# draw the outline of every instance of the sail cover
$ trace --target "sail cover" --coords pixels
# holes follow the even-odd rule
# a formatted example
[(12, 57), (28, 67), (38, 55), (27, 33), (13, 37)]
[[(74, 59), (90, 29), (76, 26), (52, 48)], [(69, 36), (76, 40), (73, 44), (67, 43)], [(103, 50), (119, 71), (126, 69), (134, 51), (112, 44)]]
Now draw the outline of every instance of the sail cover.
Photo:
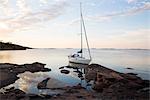
[(76, 53), (82, 53), (82, 48), (81, 50)]

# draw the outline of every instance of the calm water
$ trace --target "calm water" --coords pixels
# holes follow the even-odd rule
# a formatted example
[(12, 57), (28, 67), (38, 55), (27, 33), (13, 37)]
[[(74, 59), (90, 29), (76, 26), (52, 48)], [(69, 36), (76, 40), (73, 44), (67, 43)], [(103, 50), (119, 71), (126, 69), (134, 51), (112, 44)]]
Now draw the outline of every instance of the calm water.
[[(15, 86), (27, 92), (34, 93), (38, 93), (42, 91), (37, 91), (37, 88), (33, 88), (33, 85), (38, 85), (36, 84), (47, 77), (51, 77), (57, 81), (57, 83), (61, 82), (66, 85), (74, 85), (80, 83), (81, 81), (78, 77), (76, 73), (75, 73), (70, 68), (71, 73), (67, 75), (63, 74), (60, 73), (59, 67), (68, 65), (68, 60), (67, 56), (72, 53), (78, 50), (79, 49), (29, 49), (31, 50), (5, 51), (0, 51), (0, 63), (13, 63), (20, 64), (38, 62), (45, 63), (47, 67), (52, 69), (52, 71), (50, 72), (41, 72), (35, 73), (33, 74), (29, 72), (25, 73), (19, 75), (20, 79), (16, 81)], [(150, 81), (150, 50), (115, 50), (95, 49), (91, 49), (92, 57), (93, 58), (92, 63), (97, 63), (118, 71), (127, 73), (128, 72), (136, 73), (141, 77), (144, 79), (149, 79)], [(128, 67), (133, 68), (133, 70), (127, 69), (126, 68)], [(84, 86), (85, 81), (83, 80), (82, 82)], [(61, 86), (61, 83), (57, 85)]]

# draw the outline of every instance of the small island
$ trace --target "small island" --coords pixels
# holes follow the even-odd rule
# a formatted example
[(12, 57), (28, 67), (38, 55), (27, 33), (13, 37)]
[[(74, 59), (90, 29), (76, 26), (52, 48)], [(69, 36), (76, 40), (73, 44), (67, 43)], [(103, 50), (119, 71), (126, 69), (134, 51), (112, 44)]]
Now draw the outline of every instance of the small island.
[(21, 50), (32, 49), (29, 47), (22, 46), (15, 44), (10, 43), (12, 42), (7, 42), (5, 43), (1, 41), (0, 42), (0, 50)]

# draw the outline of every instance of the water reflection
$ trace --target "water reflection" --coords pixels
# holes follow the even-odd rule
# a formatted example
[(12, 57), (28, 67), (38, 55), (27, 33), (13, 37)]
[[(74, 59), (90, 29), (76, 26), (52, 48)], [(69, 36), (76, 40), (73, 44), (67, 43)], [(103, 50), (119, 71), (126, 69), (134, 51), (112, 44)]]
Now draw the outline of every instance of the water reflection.
[[(68, 86), (72, 86), (75, 85), (80, 84), (84, 87), (88, 89), (86, 90), (91, 90), (91, 87), (87, 85), (90, 84), (86, 82), (85, 78), (84, 69), (88, 66), (86, 65), (85, 65), (69, 63), (68, 65), (70, 65), (63, 68), (70, 71), (70, 74), (63, 74), (59, 72), (60, 75), (63, 76), (61, 81), (56, 78), (56, 76), (54, 77), (51, 76), (52, 73), (56, 73), (52, 71), (50, 72), (35, 72), (37, 73), (25, 72), (23, 73), (18, 75), (19, 78), (15, 83), (8, 86), (6, 88), (14, 87), (19, 89), (22, 90), (27, 93), (38, 94), (47, 94), (51, 95), (61, 93), (65, 91), (59, 90), (53, 90), (53, 88), (60, 88)], [(47, 83), (47, 88), (50, 88), (48, 89), (38, 89), (37, 87), (38, 83), (47, 78), (51, 78), (50, 79)], [(65, 79), (66, 77), (69, 82), (73, 82), (73, 84), (71, 84), (67, 83)], [(69, 78), (68, 77), (71, 77), (71, 79)], [(58, 77), (60, 78), (59, 75)], [(59, 69), (58, 71), (60, 71)]]
[[(50, 77), (47, 73), (41, 72), (32, 73), (30, 72), (26, 72), (18, 75), (19, 79), (13, 84), (10, 86), (15, 86), (13, 87), (18, 88), (22, 90), (27, 93), (40, 94), (51, 94), (49, 95), (60, 93), (58, 92), (63, 92), (61, 91), (55, 91), (48, 89), (41, 89), (41, 90), (37, 88), (38, 83), (47, 78)], [(65, 85), (64, 83), (59, 81), (55, 79), (50, 78), (50, 79), (47, 84), (47, 88), (53, 88), (64, 87)]]
[(88, 65), (82, 64), (70, 63), (68, 65), (75, 68), (82, 69), (86, 68)]
[(26, 92), (26, 93), (30, 92), (31, 93), (37, 93), (38, 94), (37, 84), (44, 79), (48, 77), (49, 76), (45, 74), (40, 72), (36, 73), (32, 74), (34, 73), (28, 72), (24, 72), (26, 73), (20, 74), (17, 76), (21, 78), (15, 82), (16, 87)]
[(3, 59), (4, 61), (11, 62), (12, 57), (10, 53), (9, 52), (1, 51), (4, 53), (0, 53), (0, 59)]
[(66, 65), (67, 68), (72, 68), (73, 69), (73, 73), (77, 73), (73, 75), (76, 75), (80, 80), (80, 84), (88, 90), (93, 90), (91, 88), (92, 82), (91, 82), (87, 80), (86, 80), (85, 76), (86, 72), (86, 67), (87, 69), (88, 65), (83, 64), (69, 63), (67, 67)]

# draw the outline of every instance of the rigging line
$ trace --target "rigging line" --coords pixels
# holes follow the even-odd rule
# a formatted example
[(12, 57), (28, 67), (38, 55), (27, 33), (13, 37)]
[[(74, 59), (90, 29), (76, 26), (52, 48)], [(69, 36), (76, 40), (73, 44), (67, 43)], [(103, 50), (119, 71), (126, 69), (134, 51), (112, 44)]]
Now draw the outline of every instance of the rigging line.
[(83, 45), (82, 34), (83, 34), (82, 31), (82, 3), (80, 3), (80, 12), (81, 20), (80, 18), (81, 30), (81, 58), (83, 55), (83, 49), (82, 51)]
[(91, 61), (92, 59), (90, 51), (89, 46), (89, 45), (87, 37), (86, 30), (84, 22), (83, 16), (81, 16), (82, 20), (82, 22), (85, 34), (86, 41), (87, 45), (90, 58)]

